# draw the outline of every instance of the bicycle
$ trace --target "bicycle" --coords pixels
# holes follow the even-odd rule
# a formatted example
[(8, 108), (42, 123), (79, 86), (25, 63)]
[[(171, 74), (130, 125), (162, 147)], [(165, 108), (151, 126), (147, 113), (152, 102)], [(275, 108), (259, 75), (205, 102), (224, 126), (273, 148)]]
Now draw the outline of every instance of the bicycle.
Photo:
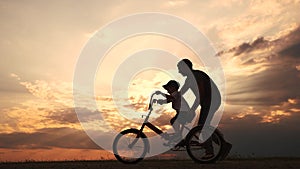
[[(152, 130), (157, 134), (161, 135), (163, 132), (158, 128), (148, 121), (150, 117), (151, 113), (153, 109), (153, 97), (156, 93), (156, 92), (151, 95), (148, 109), (149, 111), (143, 123), (139, 129), (132, 128), (124, 130), (117, 135), (114, 140), (113, 145), (113, 153), (117, 160), (123, 163), (128, 164), (134, 164), (144, 159), (146, 155), (150, 150), (150, 146), (149, 141), (147, 137), (143, 132), (143, 130), (146, 126)], [(181, 147), (185, 148), (188, 154), (192, 160), (198, 163), (212, 163), (217, 161), (220, 157), (224, 139), (222, 135), (218, 129), (211, 128), (209, 127), (204, 129), (202, 126), (196, 126), (191, 129), (183, 140), (176, 145), (172, 150), (176, 151), (180, 149)], [(211, 139), (214, 151), (214, 155), (210, 158), (204, 158), (205, 154), (205, 146), (206, 142), (201, 142), (202, 133), (207, 131), (203, 130), (214, 130), (209, 138)], [(182, 125), (181, 131), (187, 126)]]

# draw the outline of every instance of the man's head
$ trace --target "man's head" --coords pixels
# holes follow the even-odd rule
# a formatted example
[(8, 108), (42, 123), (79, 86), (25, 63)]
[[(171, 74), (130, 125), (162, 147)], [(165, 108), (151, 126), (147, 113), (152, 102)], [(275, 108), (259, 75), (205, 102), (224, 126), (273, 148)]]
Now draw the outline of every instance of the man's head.
[(190, 71), (194, 69), (192, 68), (193, 66), (192, 62), (188, 59), (182, 59), (182, 60), (178, 62), (177, 66), (178, 68), (178, 72), (184, 76), (186, 76), (192, 72)]
[(173, 80), (170, 80), (167, 84), (163, 85), (163, 88), (167, 90), (169, 94), (170, 92), (170, 94), (173, 93), (175, 91), (177, 91), (179, 89), (180, 85), (177, 81)]

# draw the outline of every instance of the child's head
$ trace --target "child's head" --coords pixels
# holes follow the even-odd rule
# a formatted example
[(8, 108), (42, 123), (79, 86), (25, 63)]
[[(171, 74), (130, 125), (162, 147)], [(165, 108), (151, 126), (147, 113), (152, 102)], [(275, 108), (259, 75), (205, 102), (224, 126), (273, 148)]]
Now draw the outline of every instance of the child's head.
[(163, 88), (167, 90), (169, 94), (170, 93), (174, 93), (173, 92), (178, 90), (180, 86), (178, 82), (174, 80), (170, 80), (167, 84), (163, 85)]

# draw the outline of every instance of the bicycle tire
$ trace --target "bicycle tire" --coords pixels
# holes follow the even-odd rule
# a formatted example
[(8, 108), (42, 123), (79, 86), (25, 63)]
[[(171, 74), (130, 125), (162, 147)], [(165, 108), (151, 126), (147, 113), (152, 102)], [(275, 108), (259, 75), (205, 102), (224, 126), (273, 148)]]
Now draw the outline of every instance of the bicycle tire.
[[(219, 159), (223, 145), (223, 140), (222, 142), (223, 137), (217, 129), (212, 133), (211, 137), (214, 150), (214, 156), (210, 158), (206, 159), (204, 158), (205, 154), (205, 149), (203, 145), (204, 145), (202, 142), (202, 144), (197, 141), (197, 135), (201, 133), (203, 127), (201, 126), (196, 126), (190, 131), (186, 137), (186, 149), (188, 154), (192, 160), (198, 163), (204, 163), (202, 164), (210, 163), (214, 163)], [(197, 145), (194, 144), (198, 142), (198, 145)], [(197, 146), (200, 148), (198, 149), (196, 149)], [(201, 147), (202, 145), (202, 149)]]
[[(127, 164), (133, 164), (137, 163), (142, 160), (145, 156), (148, 151), (149, 153), (149, 142), (147, 137), (142, 131), (140, 134), (140, 131), (136, 129), (128, 129), (119, 133), (115, 138), (113, 144), (113, 152), (116, 159), (121, 162)], [(128, 146), (127, 148), (130, 150), (129, 145), (133, 141), (138, 142), (136, 141), (141, 141), (143, 147), (141, 150), (140, 155), (134, 155), (134, 157), (129, 157), (126, 155), (124, 155), (122, 154), (119, 146), (121, 145), (120, 140), (124, 139), (124, 136), (127, 141), (125, 142), (128, 142)], [(127, 145), (124, 145), (125, 147), (125, 149)], [(134, 139), (139, 139), (137, 140)]]

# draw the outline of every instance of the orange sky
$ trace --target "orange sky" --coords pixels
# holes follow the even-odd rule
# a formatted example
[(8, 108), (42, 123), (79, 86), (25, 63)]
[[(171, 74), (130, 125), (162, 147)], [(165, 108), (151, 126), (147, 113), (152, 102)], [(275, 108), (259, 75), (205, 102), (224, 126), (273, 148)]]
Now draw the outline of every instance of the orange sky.
[[(297, 145), (298, 136), (293, 136), (294, 132), (299, 132), (300, 94), (299, 90), (300, 66), (299, 56), (300, 40), (299, 13), (300, 1), (259, 1), (215, 0), (207, 2), (194, 0), (144, 1), (94, 1), (86, 2), (60, 1), (38, 2), (29, 0), (25, 2), (19, 1), (0, 1), (0, 16), (1, 20), (0, 33), (1, 37), (0, 44), (0, 78), (0, 161), (49, 160), (96, 159), (90, 155), (96, 153), (98, 148), (84, 133), (74, 110), (72, 81), (77, 59), (86, 43), (96, 31), (113, 20), (132, 14), (142, 12), (162, 12), (183, 18), (201, 31), (208, 38), (218, 54), (225, 74), (226, 83), (224, 103), (225, 109), (220, 125), (228, 139), (235, 145), (232, 153), (246, 155), (254, 153), (258, 156), (300, 156), (300, 151), (294, 151), (293, 146)], [(95, 87), (98, 109), (105, 117), (108, 122), (117, 130), (135, 125), (121, 118), (111, 98), (111, 83), (114, 72), (126, 57), (143, 49), (158, 48), (181, 58), (186, 57), (195, 62), (195, 68), (202, 69), (202, 63), (196, 61), (197, 56), (180, 42), (167, 37), (156, 35), (142, 35), (125, 39), (110, 50), (99, 69), (95, 81)], [(162, 90), (161, 86), (171, 78), (166, 72), (154, 70), (141, 72), (134, 77), (128, 85), (129, 98), (116, 98), (129, 100), (132, 105), (129, 109), (125, 105), (123, 113), (138, 112), (144, 111), (147, 106), (148, 97), (154, 88)], [(171, 117), (172, 113), (169, 106), (166, 114), (158, 114), (156, 123), (163, 129), (167, 129), (171, 127), (166, 119)], [(263, 152), (261, 147), (257, 146), (260, 142), (276, 139), (275, 143), (268, 145)], [(106, 133), (107, 129), (104, 124), (91, 122), (96, 127)], [(276, 143), (283, 143), (290, 146), (273, 149)], [(245, 146), (245, 142), (253, 139), (250, 149)], [(246, 130), (250, 135), (241, 137)], [(166, 59), (162, 57), (159, 61), (165, 63)], [(269, 134), (269, 140), (261, 138)], [(176, 66), (170, 71), (176, 73)], [(74, 139), (81, 144), (73, 144)], [(213, 76), (215, 72), (207, 72)], [(76, 158), (77, 153), (82, 155)]]

